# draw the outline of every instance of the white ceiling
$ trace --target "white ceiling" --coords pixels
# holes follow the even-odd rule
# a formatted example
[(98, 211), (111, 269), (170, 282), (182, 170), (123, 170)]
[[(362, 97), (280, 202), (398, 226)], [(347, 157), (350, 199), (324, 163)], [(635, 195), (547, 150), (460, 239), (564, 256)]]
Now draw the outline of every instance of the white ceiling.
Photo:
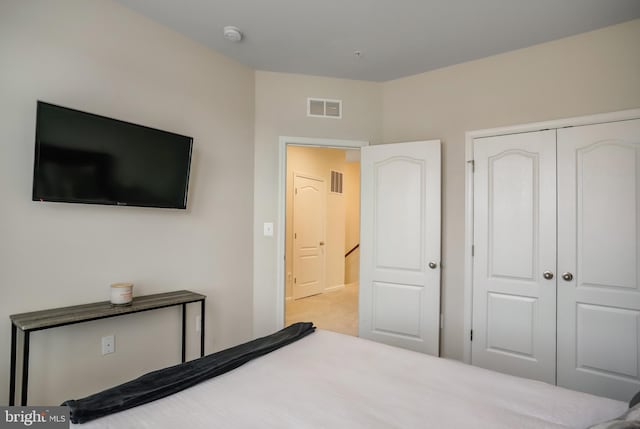
[[(116, 0), (121, 3), (200, 42), (225, 55), (256, 69), (376, 81), (385, 81), (419, 73), (572, 35), (640, 17), (640, 0)], [(238, 26), (246, 38), (238, 44), (223, 39), (223, 27), (229, 25)], [(363, 52), (359, 58), (354, 55), (355, 50)]]

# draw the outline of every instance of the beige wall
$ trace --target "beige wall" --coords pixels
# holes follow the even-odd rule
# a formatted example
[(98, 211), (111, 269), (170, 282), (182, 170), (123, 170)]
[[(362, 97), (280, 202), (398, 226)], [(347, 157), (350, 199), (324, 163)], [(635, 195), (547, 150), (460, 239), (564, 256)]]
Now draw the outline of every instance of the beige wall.
[[(360, 161), (352, 161), (345, 164), (344, 181), (344, 195), (346, 203), (345, 247), (344, 252), (345, 254), (351, 250), (355, 245), (359, 244), (360, 238)], [(358, 248), (345, 259), (345, 276), (344, 283), (349, 284), (359, 281), (359, 250)]]
[(389, 82), (383, 84), (384, 142), (430, 139), (441, 139), (443, 143), (443, 247), (442, 298), (444, 321), (442, 352), (447, 357), (462, 359), (465, 334), (463, 330), (463, 313), (465, 138), (466, 131), (640, 107), (640, 19), (630, 22), (540, 45)]
[[(276, 222), (278, 209), (279, 136), (361, 140), (378, 142), (382, 133), (381, 104), (382, 97), (381, 84), (377, 83), (291, 74), (256, 71), (255, 86), (255, 161), (254, 196), (254, 335), (259, 336), (272, 332), (282, 321), (277, 319), (277, 288), (285, 285), (277, 285), (277, 246), (276, 237), (263, 237), (263, 222)], [(343, 118), (339, 119), (306, 117), (306, 97), (313, 97), (343, 100)]]
[(346, 206), (345, 195), (330, 193), (331, 176), (330, 171), (344, 171), (346, 163), (345, 158), (345, 151), (340, 149), (296, 146), (288, 146), (287, 153), (286, 196), (285, 251), (286, 261), (285, 265), (286, 297), (291, 297), (294, 264), (293, 255), (293, 210), (294, 174), (306, 174), (324, 180), (326, 193), (325, 198), (326, 205), (325, 244), (324, 250), (325, 258), (325, 288), (331, 288), (344, 285), (344, 258), (346, 215)]
[[(207, 352), (212, 352), (252, 337), (252, 263), (254, 72), (109, 0), (1, 0), (0, 5), (0, 245), (0, 321), (0, 403), (7, 404), (10, 336), (9, 314), (109, 299), (109, 284), (116, 281), (133, 281), (135, 295), (188, 288), (207, 295)], [(38, 99), (193, 136), (194, 150), (187, 211), (175, 210), (31, 202), (36, 103)], [(68, 398), (84, 396), (150, 370), (177, 363), (180, 357), (180, 311), (176, 308), (37, 332), (32, 334), (30, 404), (57, 404)], [(195, 356), (199, 346), (195, 329), (196, 310), (188, 313), (189, 356)], [(102, 335), (116, 335), (116, 353), (102, 357), (99, 349)]]

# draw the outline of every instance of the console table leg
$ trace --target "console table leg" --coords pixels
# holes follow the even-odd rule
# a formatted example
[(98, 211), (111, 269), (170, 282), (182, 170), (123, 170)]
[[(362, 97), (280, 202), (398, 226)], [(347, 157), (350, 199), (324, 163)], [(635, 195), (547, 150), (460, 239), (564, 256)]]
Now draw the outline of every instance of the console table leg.
[(29, 353), (30, 331), (24, 331), (24, 341), (23, 364), (22, 378), (21, 399), (21, 405), (26, 407), (27, 403), (28, 377), (29, 361)]
[(205, 354), (205, 302), (203, 299), (201, 302), (201, 342), (200, 346), (201, 350), (201, 356), (202, 358)]
[(9, 399), (9, 406), (13, 406), (15, 403), (15, 393), (16, 371), (16, 356), (17, 348), (16, 344), (17, 338), (17, 329), (15, 325), (11, 323), (11, 346), (10, 369), (10, 376)]
[(186, 304), (182, 304), (182, 349), (181, 354), (183, 364), (186, 360)]

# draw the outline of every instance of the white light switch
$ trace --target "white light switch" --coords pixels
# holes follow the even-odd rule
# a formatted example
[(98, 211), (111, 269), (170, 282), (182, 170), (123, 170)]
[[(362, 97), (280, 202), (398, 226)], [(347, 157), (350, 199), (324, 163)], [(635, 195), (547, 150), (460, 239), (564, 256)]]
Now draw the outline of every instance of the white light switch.
[(264, 223), (264, 236), (273, 236), (274, 231), (274, 227), (273, 223), (267, 222), (268, 223)]

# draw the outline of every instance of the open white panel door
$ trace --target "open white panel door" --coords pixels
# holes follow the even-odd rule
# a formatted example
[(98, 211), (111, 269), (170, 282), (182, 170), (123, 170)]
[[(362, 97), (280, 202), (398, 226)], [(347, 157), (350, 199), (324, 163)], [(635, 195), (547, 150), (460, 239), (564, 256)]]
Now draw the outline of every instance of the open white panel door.
[(359, 333), (361, 337), (388, 344), (434, 355), (439, 355), (441, 211), (441, 146), (439, 140), (369, 146), (361, 149), (361, 247)]

